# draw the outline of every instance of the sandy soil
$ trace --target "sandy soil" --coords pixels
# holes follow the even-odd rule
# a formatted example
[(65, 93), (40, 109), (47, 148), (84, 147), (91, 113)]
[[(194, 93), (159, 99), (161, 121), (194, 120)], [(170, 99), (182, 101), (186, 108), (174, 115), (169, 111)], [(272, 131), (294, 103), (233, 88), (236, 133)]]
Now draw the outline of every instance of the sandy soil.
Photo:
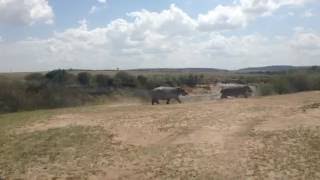
[[(48, 119), (42, 120), (16, 130), (17, 133), (33, 132), (70, 126), (100, 126), (114, 135), (113, 141), (120, 144), (116, 152), (105, 158), (101, 158), (96, 161), (98, 173), (88, 173), (86, 178), (91, 179), (257, 179), (262, 178), (255, 175), (248, 164), (253, 149), (260, 147), (260, 134), (277, 132), (304, 127), (313, 127), (320, 126), (320, 109), (310, 104), (320, 103), (320, 92), (310, 92), (297, 94), (260, 98), (234, 99), (206, 101), (167, 105), (163, 104), (158, 106), (130, 104), (126, 105), (106, 105), (91, 107), (90, 111), (75, 112), (56, 115)], [(31, 169), (29, 177), (38, 177)], [(288, 177), (281, 174), (279, 179)], [(49, 173), (44, 170), (36, 173)], [(274, 176), (267, 174), (266, 179)]]

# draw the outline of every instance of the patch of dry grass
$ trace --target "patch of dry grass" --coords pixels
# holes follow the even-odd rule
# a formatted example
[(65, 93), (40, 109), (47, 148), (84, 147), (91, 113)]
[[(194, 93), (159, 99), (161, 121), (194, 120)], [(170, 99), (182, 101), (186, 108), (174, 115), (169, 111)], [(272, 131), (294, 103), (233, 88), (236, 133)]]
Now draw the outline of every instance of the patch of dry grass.
[(255, 135), (259, 140), (260, 145), (253, 148), (250, 154), (249, 163), (249, 175), (258, 179), (320, 179), (320, 127), (314, 128), (308, 128), (303, 127), (284, 131), (266, 132), (261, 132)]
[[(24, 178), (28, 177), (28, 174), (38, 174), (37, 177), (41, 177), (44, 172), (46, 177), (63, 176), (73, 176), (75, 175), (85, 177), (88, 173), (92, 174), (99, 169), (97, 164), (99, 157), (104, 158), (108, 156), (113, 149), (112, 141), (113, 135), (108, 133), (101, 128), (95, 127), (70, 126), (61, 128), (51, 129), (44, 131), (39, 131), (14, 135), (15, 134), (1, 134), (0, 141), (1, 146), (0, 151), (0, 177), (20, 178)], [(51, 174), (45, 174), (49, 172)]]

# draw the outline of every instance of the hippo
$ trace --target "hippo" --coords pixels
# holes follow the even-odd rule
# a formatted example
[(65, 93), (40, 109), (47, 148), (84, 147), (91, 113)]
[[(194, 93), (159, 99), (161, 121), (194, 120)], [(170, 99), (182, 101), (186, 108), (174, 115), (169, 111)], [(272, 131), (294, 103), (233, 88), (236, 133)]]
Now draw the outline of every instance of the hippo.
[(158, 88), (154, 88), (151, 92), (152, 104), (153, 106), (155, 102), (156, 103), (159, 104), (159, 100), (167, 100), (166, 104), (170, 104), (170, 100), (173, 99), (174, 99), (180, 103), (181, 103), (181, 100), (179, 99), (179, 95), (185, 96), (189, 94), (183, 89), (179, 87), (156, 87)]
[(246, 98), (251, 95), (253, 91), (251, 89), (249, 86), (240, 86), (238, 87), (231, 87), (225, 88), (220, 91), (221, 93), (221, 99), (227, 98), (228, 96), (237, 97), (242, 96)]

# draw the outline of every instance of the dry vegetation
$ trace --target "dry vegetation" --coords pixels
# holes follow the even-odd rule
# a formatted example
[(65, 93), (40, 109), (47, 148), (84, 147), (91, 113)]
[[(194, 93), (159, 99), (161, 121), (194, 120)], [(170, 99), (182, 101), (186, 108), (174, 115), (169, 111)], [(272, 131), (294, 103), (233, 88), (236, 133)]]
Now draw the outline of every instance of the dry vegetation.
[(146, 179), (320, 179), (320, 168), (319, 164), (320, 156), (320, 109), (317, 105), (320, 101), (320, 91), (287, 95), (253, 98), (190, 102), (181, 104), (153, 106), (134, 102), (52, 110), (47, 110), (0, 115), (0, 177), (12, 179)]

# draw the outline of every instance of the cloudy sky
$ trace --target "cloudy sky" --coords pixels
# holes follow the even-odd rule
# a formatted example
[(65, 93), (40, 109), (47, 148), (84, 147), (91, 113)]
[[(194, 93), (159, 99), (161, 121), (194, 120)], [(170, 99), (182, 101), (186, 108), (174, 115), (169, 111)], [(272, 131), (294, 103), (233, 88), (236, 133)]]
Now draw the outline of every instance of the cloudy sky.
[(205, 67), (234, 69), (246, 67), (272, 65), (320, 65), (320, 0), (156, 0), (23, 0), (0, 0), (0, 72), (48, 70), (58, 68), (109, 69), (172, 67)]

